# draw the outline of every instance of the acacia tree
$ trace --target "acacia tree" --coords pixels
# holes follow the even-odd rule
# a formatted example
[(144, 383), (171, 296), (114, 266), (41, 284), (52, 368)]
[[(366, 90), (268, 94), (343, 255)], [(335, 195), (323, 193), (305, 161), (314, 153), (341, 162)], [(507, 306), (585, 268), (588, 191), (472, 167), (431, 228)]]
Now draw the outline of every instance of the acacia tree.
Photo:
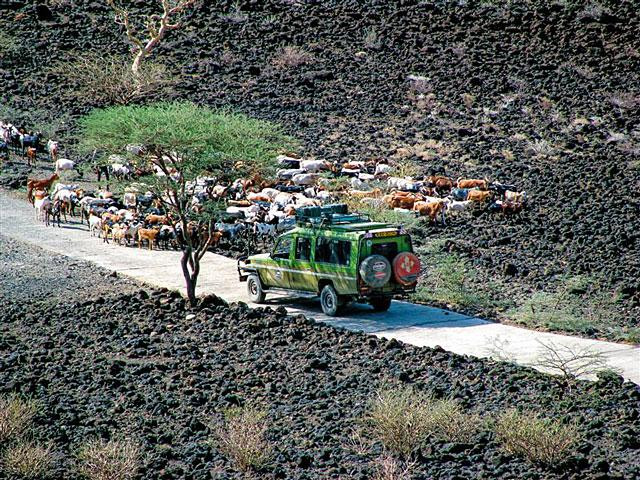
[(182, 27), (181, 17), (188, 9), (194, 6), (197, 0), (160, 0), (162, 14), (154, 14), (145, 18), (144, 25), (145, 33), (140, 33), (142, 28), (134, 26), (131, 13), (116, 0), (106, 0), (109, 6), (114, 10), (116, 23), (124, 26), (127, 37), (134, 47), (132, 64), (131, 69), (135, 78), (140, 78), (140, 67), (144, 59), (151, 54), (168, 32)]
[[(213, 240), (214, 225), (217, 209), (213, 202), (207, 202), (196, 212), (192, 207), (194, 180), (200, 175), (229, 177), (229, 172), (240, 174), (262, 174), (273, 167), (275, 155), (284, 149), (292, 147), (293, 141), (276, 125), (225, 110), (218, 111), (186, 102), (176, 102), (141, 106), (121, 106), (93, 111), (80, 121), (82, 147), (88, 151), (99, 150), (109, 154), (124, 154), (127, 145), (144, 145), (144, 160), (154, 166), (157, 173), (136, 179), (136, 183), (154, 193), (168, 213), (181, 227), (177, 233), (183, 252), (181, 263), (188, 298), (192, 306), (196, 304), (196, 290), (201, 260)], [(247, 169), (242, 172), (234, 168), (240, 161)]]

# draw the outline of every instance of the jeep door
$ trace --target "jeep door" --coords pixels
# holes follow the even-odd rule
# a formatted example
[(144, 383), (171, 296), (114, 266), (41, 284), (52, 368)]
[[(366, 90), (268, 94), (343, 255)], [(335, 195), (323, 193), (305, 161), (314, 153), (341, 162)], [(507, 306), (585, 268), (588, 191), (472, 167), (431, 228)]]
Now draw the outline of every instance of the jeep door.
[(357, 293), (357, 242), (347, 239), (334, 238), (318, 236), (315, 241), (314, 256), (313, 258), (317, 281), (327, 280), (332, 283), (338, 294), (343, 295), (352, 295)]
[(291, 274), (291, 288), (296, 290), (314, 292), (318, 291), (318, 284), (316, 276), (311, 263), (312, 239), (310, 236), (298, 235), (295, 239), (293, 267)]
[(261, 276), (265, 285), (270, 287), (289, 288), (291, 283), (292, 255), (293, 237), (290, 235), (286, 235), (279, 238), (270, 256), (270, 261), (265, 263), (261, 268)]

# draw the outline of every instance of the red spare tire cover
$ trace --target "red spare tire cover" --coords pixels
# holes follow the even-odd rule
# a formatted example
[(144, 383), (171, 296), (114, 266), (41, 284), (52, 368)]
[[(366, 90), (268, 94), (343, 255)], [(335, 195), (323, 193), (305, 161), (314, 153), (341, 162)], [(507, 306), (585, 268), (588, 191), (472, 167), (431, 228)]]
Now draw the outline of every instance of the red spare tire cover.
[(394, 258), (392, 266), (396, 281), (402, 285), (410, 285), (416, 283), (420, 270), (421, 265), (418, 257), (414, 254), (410, 252), (401, 252)]

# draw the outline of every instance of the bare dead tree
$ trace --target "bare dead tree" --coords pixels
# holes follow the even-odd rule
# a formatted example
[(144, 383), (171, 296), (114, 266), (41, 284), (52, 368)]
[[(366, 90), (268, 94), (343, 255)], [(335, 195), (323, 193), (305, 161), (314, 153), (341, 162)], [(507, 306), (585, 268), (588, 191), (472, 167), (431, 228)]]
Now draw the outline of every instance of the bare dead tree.
[(139, 77), (141, 64), (145, 58), (151, 54), (165, 36), (167, 32), (178, 29), (182, 26), (180, 19), (181, 15), (195, 4), (197, 0), (160, 0), (162, 10), (162, 14), (156, 14), (148, 16), (144, 24), (145, 33), (138, 33), (142, 29), (137, 28), (133, 25), (130, 13), (115, 0), (106, 0), (109, 6), (114, 10), (116, 23), (120, 25), (124, 26), (127, 37), (134, 47), (133, 58), (131, 69), (135, 77)]
[(537, 359), (529, 365), (559, 376), (560, 383), (568, 384), (576, 379), (595, 376), (597, 372), (604, 370), (611, 369), (603, 353), (588, 346), (582, 346), (559, 345), (550, 341), (545, 342), (537, 340), (541, 347)]

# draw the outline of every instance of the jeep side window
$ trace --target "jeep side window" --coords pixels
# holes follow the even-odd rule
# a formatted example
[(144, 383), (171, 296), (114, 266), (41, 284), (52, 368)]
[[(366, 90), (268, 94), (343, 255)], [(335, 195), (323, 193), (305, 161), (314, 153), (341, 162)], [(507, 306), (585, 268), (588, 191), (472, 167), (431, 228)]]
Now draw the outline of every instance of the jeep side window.
[(292, 241), (291, 237), (285, 237), (281, 238), (276, 246), (272, 255), (273, 258), (288, 259)]
[(351, 241), (335, 240), (320, 237), (316, 239), (315, 261), (318, 262), (349, 266), (350, 261), (351, 247)]
[(296, 243), (295, 259), (305, 261), (309, 261), (311, 253), (311, 239), (302, 237), (298, 237)]

